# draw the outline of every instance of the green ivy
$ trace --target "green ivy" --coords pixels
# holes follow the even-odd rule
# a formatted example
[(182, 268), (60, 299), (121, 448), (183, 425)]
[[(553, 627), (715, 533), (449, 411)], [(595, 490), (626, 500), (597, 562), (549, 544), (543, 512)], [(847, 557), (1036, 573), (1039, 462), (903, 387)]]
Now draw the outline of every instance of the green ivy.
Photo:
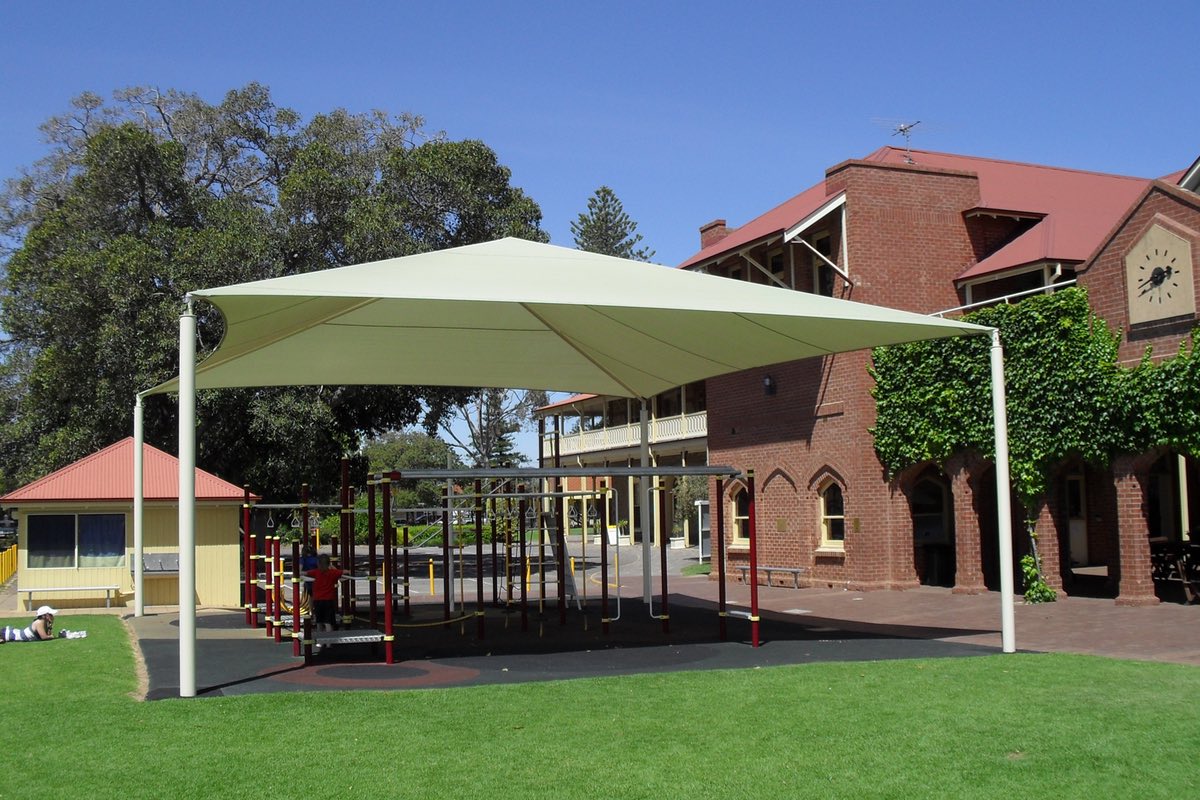
[[(1028, 510), (1045, 496), (1053, 471), (1071, 457), (1102, 467), (1117, 455), (1141, 453), (1160, 446), (1191, 455), (1200, 453), (1200, 364), (1192, 335), (1173, 357), (1156, 363), (1148, 355), (1134, 369), (1117, 366), (1119, 336), (1090, 309), (1084, 288), (1068, 288), (1050, 295), (1032, 297), (1014, 305), (1001, 305), (966, 314), (963, 320), (999, 329), (1004, 350), (1012, 486)], [(876, 452), (889, 477), (923, 462), (942, 464), (953, 454), (971, 451), (995, 458), (988, 337), (976, 336), (913, 343), (875, 349), (872, 371), (878, 419), (872, 431)]]
[(1181, 343), (1178, 353), (1172, 358), (1157, 363), (1150, 361), (1149, 351), (1137, 368), (1128, 371), (1119, 405), (1124, 411), (1122, 422), (1126, 438), (1123, 442), (1123, 451), (1133, 453), (1142, 452), (1157, 446), (1165, 446), (1183, 454), (1194, 455), (1200, 453), (1200, 362), (1196, 358), (1195, 331), (1192, 336)]
[(1036, 560), (1033, 555), (1026, 554), (1020, 561), (1025, 586), (1024, 597), (1027, 603), (1033, 604), (1049, 602), (1055, 602), (1058, 594), (1046, 584), (1039, 571)]

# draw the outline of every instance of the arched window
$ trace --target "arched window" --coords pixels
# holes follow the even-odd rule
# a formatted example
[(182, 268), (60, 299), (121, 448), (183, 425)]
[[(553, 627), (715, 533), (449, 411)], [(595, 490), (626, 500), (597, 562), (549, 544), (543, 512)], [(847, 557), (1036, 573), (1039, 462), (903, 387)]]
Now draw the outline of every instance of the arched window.
[(735, 494), (732, 501), (733, 541), (740, 544), (749, 544), (749, 493), (744, 489), (739, 489)]
[(845, 532), (845, 521), (844, 500), (841, 487), (830, 478), (821, 483), (818, 490), (819, 496), (820, 525), (821, 535), (821, 548), (840, 549), (844, 548)]

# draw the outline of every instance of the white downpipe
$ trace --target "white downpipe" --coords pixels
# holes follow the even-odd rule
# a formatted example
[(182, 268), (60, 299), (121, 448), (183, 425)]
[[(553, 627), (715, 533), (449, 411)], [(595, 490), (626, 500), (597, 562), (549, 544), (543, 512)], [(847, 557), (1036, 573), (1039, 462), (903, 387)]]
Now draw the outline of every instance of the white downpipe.
[[(653, 583), (651, 571), (653, 527), (654, 515), (650, 506), (650, 478), (643, 476), (638, 479), (641, 509), (640, 527), (642, 540), (643, 576), (643, 596), (648, 608), (652, 601)], [(641, 398), (640, 411), (640, 465), (644, 468), (650, 466), (649, 449), (649, 433), (648, 402), (646, 398)]]
[(1016, 652), (1014, 608), (1014, 579), (1012, 559), (1012, 522), (1008, 440), (1003, 358), (1003, 352), (998, 329), (992, 329), (991, 373), (994, 421), (996, 471), (997, 515), (1001, 588), (1001, 627), (1003, 652), (1012, 653)]
[(1188, 484), (1188, 469), (1186, 457), (1181, 454), (1177, 454), (1177, 461), (1179, 508), (1181, 539), (1185, 541), (1190, 541), (1190, 526)]
[(178, 532), (179, 538), (179, 697), (195, 697), (196, 691), (195, 523), (195, 376), (196, 320), (190, 296), (185, 299), (186, 309), (180, 318), (180, 348), (178, 408), (179, 494)]
[(144, 616), (144, 509), (143, 456), (144, 436), (142, 395), (138, 394), (135, 400), (133, 420), (134, 440), (133, 463), (133, 541), (134, 611), (135, 617)]

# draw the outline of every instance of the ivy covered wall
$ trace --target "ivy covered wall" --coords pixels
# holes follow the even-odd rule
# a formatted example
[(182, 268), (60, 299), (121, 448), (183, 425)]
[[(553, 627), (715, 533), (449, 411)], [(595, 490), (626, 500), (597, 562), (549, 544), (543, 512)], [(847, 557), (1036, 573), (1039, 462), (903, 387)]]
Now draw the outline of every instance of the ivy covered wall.
[[(1004, 350), (1011, 473), (1014, 491), (1028, 510), (1045, 496), (1055, 468), (1071, 456), (1101, 467), (1116, 456), (1166, 445), (1190, 456), (1200, 453), (1200, 370), (1192, 339), (1184, 340), (1176, 356), (1156, 363), (1146, 358), (1133, 369), (1118, 366), (1119, 336), (1091, 310), (1085, 289), (1075, 287), (969, 313), (964, 320), (999, 329)], [(977, 336), (905, 344), (876, 349), (873, 354), (877, 421), (871, 430), (878, 458), (891, 478), (909, 467), (933, 461), (941, 466), (953, 454), (970, 450), (994, 459), (993, 416), (991, 403), (989, 337)]]

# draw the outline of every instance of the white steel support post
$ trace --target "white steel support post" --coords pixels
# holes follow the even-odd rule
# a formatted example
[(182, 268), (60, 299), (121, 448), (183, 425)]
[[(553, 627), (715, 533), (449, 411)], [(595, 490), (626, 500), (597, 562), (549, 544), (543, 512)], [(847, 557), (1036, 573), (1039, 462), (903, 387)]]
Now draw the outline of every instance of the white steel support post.
[(180, 346), (178, 412), (179, 485), (178, 531), (179, 541), (179, 697), (194, 697), (196, 693), (196, 670), (195, 657), (196, 635), (195, 568), (195, 377), (196, 321), (191, 296), (185, 298), (186, 309), (180, 318)]
[(1177, 461), (1180, 531), (1182, 541), (1190, 541), (1190, 525), (1188, 486), (1188, 468), (1186, 456), (1178, 454)]
[(998, 330), (993, 328), (991, 348), (991, 373), (994, 419), (997, 513), (1001, 592), (1001, 628), (1003, 653), (1015, 653), (1014, 589), (1011, 496), (1003, 355), (1003, 351)]
[(144, 511), (143, 454), (144, 436), (142, 395), (138, 394), (135, 400), (133, 420), (134, 440), (133, 463), (133, 540), (134, 613), (136, 617), (144, 616), (144, 562), (143, 558), (144, 544)]
[[(642, 539), (643, 577), (643, 599), (649, 609), (652, 600), (653, 586), (651, 567), (653, 553), (652, 549), (653, 529), (655, 516), (652, 512), (650, 492), (651, 478), (642, 475), (639, 479), (640, 507), (640, 527)], [(645, 397), (640, 400), (640, 467), (650, 467), (649, 446), (649, 434), (648, 401)]]

